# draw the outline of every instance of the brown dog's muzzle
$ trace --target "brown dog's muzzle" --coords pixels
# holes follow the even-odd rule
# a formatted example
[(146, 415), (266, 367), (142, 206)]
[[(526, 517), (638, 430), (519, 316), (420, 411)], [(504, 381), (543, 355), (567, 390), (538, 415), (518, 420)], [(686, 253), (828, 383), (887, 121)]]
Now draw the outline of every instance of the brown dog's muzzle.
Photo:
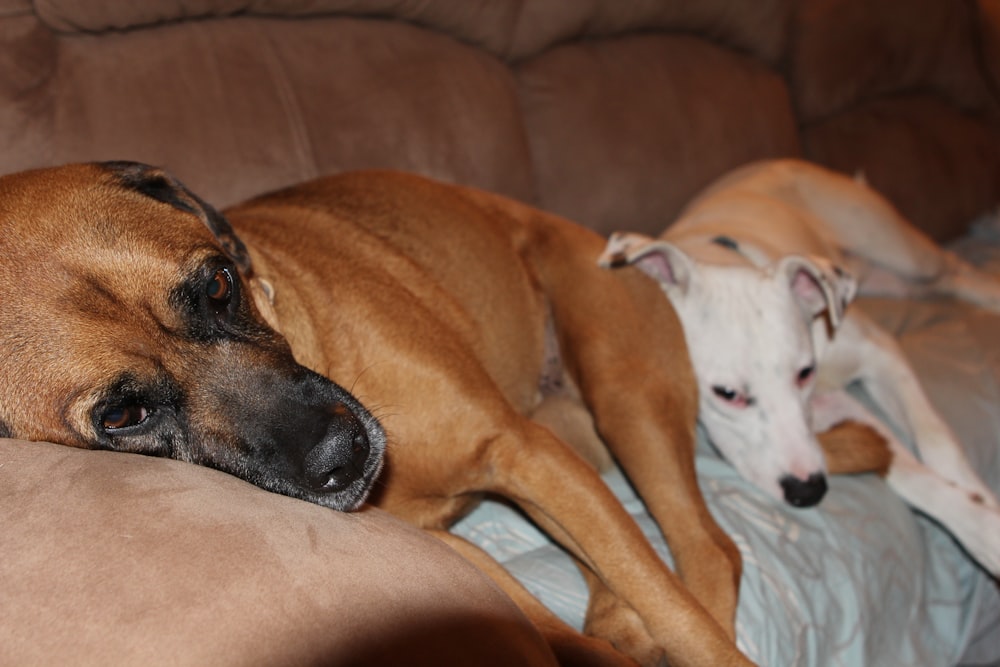
[(376, 419), (348, 392), (329, 380), (294, 363), (290, 357), (283, 363), (260, 364), (259, 359), (254, 363), (213, 373), (209, 390), (216, 408), (195, 417), (191, 427), (202, 443), (193, 453), (196, 461), (240, 476), (265, 489), (341, 510), (355, 509), (364, 499), (380, 469), (385, 445), (385, 436)]
[(356, 481), (365, 477), (366, 466), (371, 452), (371, 446), (364, 428), (356, 419), (352, 419), (346, 424), (334, 424), (325, 436), (306, 454), (303, 464), (304, 475), (306, 482), (315, 492), (342, 491)]

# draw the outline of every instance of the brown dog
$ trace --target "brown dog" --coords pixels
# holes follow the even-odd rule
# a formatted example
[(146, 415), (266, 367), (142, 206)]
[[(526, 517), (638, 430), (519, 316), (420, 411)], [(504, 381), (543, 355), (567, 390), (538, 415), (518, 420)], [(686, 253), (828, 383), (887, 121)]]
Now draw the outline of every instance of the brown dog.
[[(140, 164), (108, 163), (22, 173), (0, 179), (3, 306), (0, 310), (2, 429), (6, 435), (179, 458), (219, 468), (271, 490), (345, 510), (359, 505), (378, 470), (385, 437), (377, 423), (352, 395), (324, 378), (335, 378), (376, 411), (389, 435), (386, 469), (371, 498), (375, 503), (448, 539), (446, 528), (488, 492), (510, 498), (577, 557), (595, 581), (620, 647), (647, 661), (664, 654), (672, 665), (748, 665), (731, 640), (740, 562), (737, 550), (712, 519), (699, 492), (693, 462), (696, 389), (679, 322), (655, 283), (636, 270), (604, 271), (595, 265), (605, 241), (579, 226), (497, 196), (396, 173), (359, 173), (319, 180), (253, 200), (226, 212), (229, 223), (168, 175)], [(692, 595), (661, 561), (591, 466), (549, 431), (526, 418), (542, 398), (540, 386), (577, 386), (600, 432), (661, 525)], [(491, 571), (537, 620), (563, 658), (619, 662), (602, 644), (569, 632), (473, 547), (457, 545)]]

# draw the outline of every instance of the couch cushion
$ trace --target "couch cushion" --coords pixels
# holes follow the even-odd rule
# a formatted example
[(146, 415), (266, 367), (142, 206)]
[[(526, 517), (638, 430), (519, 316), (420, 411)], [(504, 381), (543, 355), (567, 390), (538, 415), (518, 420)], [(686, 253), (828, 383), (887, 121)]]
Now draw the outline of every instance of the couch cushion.
[(559, 0), (461, 0), (424, 0), (420, 2), (402, 2), (398, 0), (188, 0), (179, 3), (173, 0), (92, 0), (84, 4), (74, 0), (34, 0), (39, 15), (53, 29), (64, 32), (92, 32), (150, 26), (154, 24), (187, 19), (248, 14), (297, 17), (331, 15), (345, 15), (394, 18), (429, 27), (512, 60), (524, 58), (566, 40), (580, 37), (611, 36), (633, 30), (663, 29), (695, 32), (754, 54), (773, 64), (782, 54), (794, 0), (769, 0), (735, 5), (727, 0), (702, 0), (696, 3), (641, 0), (610, 0), (582, 2)]
[(935, 96), (915, 94), (875, 100), (803, 128), (803, 144), (806, 157), (849, 174), (862, 170), (870, 183), (893, 201), (907, 218), (939, 242), (961, 236), (975, 217), (995, 207), (1000, 198), (1000, 138), (990, 127), (962, 113)]
[(795, 4), (794, 0), (760, 0), (753, 2), (734, 3), (729, 0), (700, 0), (696, 2), (652, 0), (595, 0), (587, 2), (559, 0), (507, 0), (520, 5), (519, 18), (507, 55), (515, 59), (527, 57), (563, 42), (584, 37), (612, 37), (629, 32), (657, 30), (695, 34), (720, 44), (749, 53), (769, 63), (776, 63), (784, 51), (788, 25)]
[(186, 0), (180, 3), (173, 0), (146, 0), (139, 2), (128, 0), (94, 0), (84, 3), (73, 0), (35, 0), (35, 7), (40, 17), (55, 30), (63, 32), (99, 32), (152, 26), (160, 23), (192, 19), (250, 14), (260, 16), (309, 17), (341, 15), (393, 18), (432, 28), (499, 54), (506, 51), (522, 4), (519, 0), (464, 0), (458, 3), (451, 0), (425, 0), (417, 3), (397, 0)]
[(574, 43), (551, 50), (517, 68), (520, 94), (538, 182), (538, 196), (541, 206), (605, 233), (624, 228), (658, 235), (690, 197), (720, 174), (750, 160), (798, 154), (800, 149), (786, 89), (778, 76), (752, 59), (692, 37), (655, 35), (637, 35), (623, 38)]
[(975, 28), (968, 4), (951, 0), (881, 0), (875, 3), (864, 0), (805, 0), (800, 6), (788, 59), (794, 101), (803, 121), (810, 122), (830, 115), (872, 97), (920, 89), (932, 89), (963, 108), (983, 108), (991, 104), (977, 61)]
[(479, 665), (548, 664), (551, 655), (539, 636), (509, 600), (478, 571), (440, 542), (376, 510), (345, 514), (266, 492), (228, 475), (176, 461), (107, 452), (82, 451), (50, 444), (0, 440), (0, 579), (4, 619), (0, 627), (0, 664), (286, 665), (334, 664)]
[(104, 159), (132, 159), (165, 166), (217, 207), (278, 187), (337, 170), (371, 167), (407, 169), (531, 200), (532, 176), (512, 74), (498, 59), (446, 36), (401, 22), (331, 17), (306, 21), (246, 17), (176, 23), (150, 30), (55, 36), (28, 16), (3, 25), (19, 51), (8, 60), (0, 57), (0, 138), (6, 172), (64, 162)]
[(977, 10), (976, 14), (979, 19), (977, 26), (977, 33), (981, 47), (984, 76), (993, 92), (996, 103), (1000, 105), (1000, 95), (996, 95), (1000, 88), (1000, 0), (980, 0), (973, 5)]

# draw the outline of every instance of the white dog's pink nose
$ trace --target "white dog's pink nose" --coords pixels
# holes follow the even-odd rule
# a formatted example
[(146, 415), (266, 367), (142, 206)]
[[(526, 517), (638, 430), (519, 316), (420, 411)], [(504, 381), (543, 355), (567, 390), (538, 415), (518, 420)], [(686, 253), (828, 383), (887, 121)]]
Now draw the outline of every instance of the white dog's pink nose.
[(818, 473), (812, 473), (806, 480), (790, 475), (783, 476), (780, 482), (786, 502), (796, 507), (810, 507), (819, 503), (827, 491), (827, 484), (825, 475)]

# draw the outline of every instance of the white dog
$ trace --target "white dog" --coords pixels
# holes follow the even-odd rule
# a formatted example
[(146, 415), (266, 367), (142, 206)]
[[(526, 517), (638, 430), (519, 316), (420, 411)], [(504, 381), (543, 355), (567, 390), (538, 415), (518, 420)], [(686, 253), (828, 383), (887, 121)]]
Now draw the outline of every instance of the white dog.
[[(600, 262), (607, 267), (635, 264), (657, 280), (674, 305), (683, 324), (700, 389), (700, 419), (714, 445), (743, 476), (767, 492), (796, 506), (816, 505), (826, 492), (827, 462), (814, 434), (846, 418), (868, 422), (887, 438), (893, 456), (885, 479), (906, 502), (943, 523), (983, 567), (1000, 576), (1000, 502), (970, 467), (954, 435), (929, 402), (894, 338), (856, 309), (845, 309), (856, 292), (855, 274), (863, 291), (952, 295), (1000, 311), (1000, 283), (940, 248), (912, 226), (882, 197), (859, 181), (800, 160), (759, 162), (730, 173), (701, 193), (658, 240), (634, 234), (614, 234)], [(859, 380), (873, 401), (899, 426), (910, 432), (919, 450), (920, 462), (844, 388)]]

